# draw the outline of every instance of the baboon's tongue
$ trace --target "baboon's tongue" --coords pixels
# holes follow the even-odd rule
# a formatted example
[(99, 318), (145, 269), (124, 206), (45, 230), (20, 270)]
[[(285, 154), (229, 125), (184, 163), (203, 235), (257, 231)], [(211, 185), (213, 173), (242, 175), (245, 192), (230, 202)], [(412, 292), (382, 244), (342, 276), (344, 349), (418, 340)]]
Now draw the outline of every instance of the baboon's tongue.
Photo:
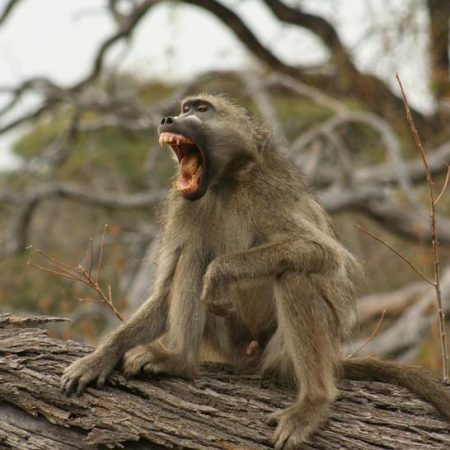
[(177, 186), (178, 190), (186, 193), (190, 193), (194, 192), (198, 189), (199, 181), (201, 174), (201, 155), (197, 152), (194, 152), (185, 154), (180, 162), (180, 176), (177, 182)]

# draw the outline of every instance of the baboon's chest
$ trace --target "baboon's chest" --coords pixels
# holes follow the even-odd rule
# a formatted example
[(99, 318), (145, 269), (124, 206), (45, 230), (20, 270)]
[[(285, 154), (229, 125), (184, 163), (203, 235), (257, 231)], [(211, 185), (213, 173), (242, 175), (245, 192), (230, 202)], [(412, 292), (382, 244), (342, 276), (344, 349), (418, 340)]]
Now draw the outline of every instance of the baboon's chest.
[[(255, 245), (255, 219), (250, 208), (244, 206), (235, 198), (225, 202), (212, 201), (208, 196), (203, 203), (188, 204), (177, 218), (177, 227), (178, 237), (185, 243), (194, 239), (198, 248), (212, 259), (218, 256), (235, 253), (247, 250)], [(195, 230), (194, 234), (190, 230)]]
[(253, 245), (255, 234), (248, 218), (244, 214), (240, 214), (230, 208), (230, 211), (222, 211), (222, 215), (212, 212), (205, 216), (201, 223), (198, 224), (201, 231), (198, 236), (207, 250), (214, 257), (222, 255), (235, 253), (247, 250)]

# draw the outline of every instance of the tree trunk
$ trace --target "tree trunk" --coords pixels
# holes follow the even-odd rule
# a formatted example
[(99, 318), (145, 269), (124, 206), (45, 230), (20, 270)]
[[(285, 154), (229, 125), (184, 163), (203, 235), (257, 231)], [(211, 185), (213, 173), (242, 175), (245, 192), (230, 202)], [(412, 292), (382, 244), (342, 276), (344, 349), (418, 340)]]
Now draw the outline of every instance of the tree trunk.
[[(11, 314), (0, 314), (0, 449), (92, 449), (103, 448), (154, 449), (178, 448), (197, 449), (236, 449), (271, 448), (272, 429), (264, 423), (269, 412), (288, 406), (296, 394), (256, 375), (236, 373), (227, 366), (206, 365), (200, 378), (194, 381), (166, 377), (144, 378), (128, 380), (118, 372), (114, 372), (104, 390), (89, 388), (82, 397), (67, 397), (59, 392), (59, 381), (62, 371), (71, 361), (90, 352), (91, 348), (78, 342), (53, 339), (40, 325), (60, 319), (37, 317), (19, 318)], [(325, 427), (313, 437), (306, 449), (423, 449), (450, 448), (450, 427), (433, 407), (414, 397), (411, 392), (388, 384), (343, 381), (339, 384), (340, 396), (333, 406), (331, 419)]]

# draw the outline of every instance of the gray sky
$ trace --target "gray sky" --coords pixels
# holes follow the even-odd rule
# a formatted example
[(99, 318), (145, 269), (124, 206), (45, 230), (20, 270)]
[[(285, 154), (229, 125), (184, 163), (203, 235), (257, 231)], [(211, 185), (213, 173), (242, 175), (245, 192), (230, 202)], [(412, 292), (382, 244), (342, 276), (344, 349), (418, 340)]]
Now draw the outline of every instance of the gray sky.
[[(0, 31), (0, 86), (13, 86), (32, 76), (46, 76), (63, 85), (70, 85), (84, 76), (89, 70), (98, 44), (115, 29), (104, 10), (105, 0), (24, 0)], [(224, 68), (240, 68), (256, 64), (244, 48), (218, 20), (196, 7), (179, 4), (162, 3), (147, 14), (134, 35), (129, 51), (124, 54), (124, 43), (115, 47), (108, 60), (111, 65), (120, 61), (120, 67), (137, 72), (146, 78), (168, 77), (172, 80), (182, 79), (205, 70)], [(353, 49), (357, 63), (362, 69), (375, 72), (393, 85), (396, 70), (400, 72), (412, 103), (427, 111), (432, 107), (425, 83), (426, 72), (424, 40), (418, 40), (412, 32), (401, 39), (392, 39), (397, 30), (391, 25), (397, 14), (404, 14), (406, 10), (415, 11), (412, 15), (412, 25), (420, 31), (426, 24), (426, 16), (417, 7), (417, 0), (309, 0), (301, 2), (310, 10), (323, 13), (337, 24), (341, 36)], [(231, 5), (247, 22), (263, 43), (275, 51), (279, 57), (291, 63), (316, 63), (324, 60), (327, 54), (316, 38), (308, 32), (272, 21), (271, 13), (257, 0), (223, 0), (227, 5)], [(10, 145), (21, 130), (0, 139), (0, 170), (11, 164)], [(37, 102), (38, 98), (27, 98), (13, 114), (19, 114)], [(386, 28), (382, 41), (372, 29)], [(0, 107), (7, 98), (1, 96)], [(0, 9), (6, 1), (0, 0)]]

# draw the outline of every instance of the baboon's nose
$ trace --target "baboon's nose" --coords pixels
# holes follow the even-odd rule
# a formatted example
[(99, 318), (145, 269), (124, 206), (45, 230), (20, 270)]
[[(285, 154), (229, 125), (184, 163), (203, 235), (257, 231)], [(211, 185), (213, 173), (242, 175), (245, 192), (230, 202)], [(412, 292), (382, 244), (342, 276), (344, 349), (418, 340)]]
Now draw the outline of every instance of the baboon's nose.
[(164, 117), (161, 122), (161, 125), (168, 124), (172, 124), (173, 122), (173, 118), (169, 116), (165, 117)]

